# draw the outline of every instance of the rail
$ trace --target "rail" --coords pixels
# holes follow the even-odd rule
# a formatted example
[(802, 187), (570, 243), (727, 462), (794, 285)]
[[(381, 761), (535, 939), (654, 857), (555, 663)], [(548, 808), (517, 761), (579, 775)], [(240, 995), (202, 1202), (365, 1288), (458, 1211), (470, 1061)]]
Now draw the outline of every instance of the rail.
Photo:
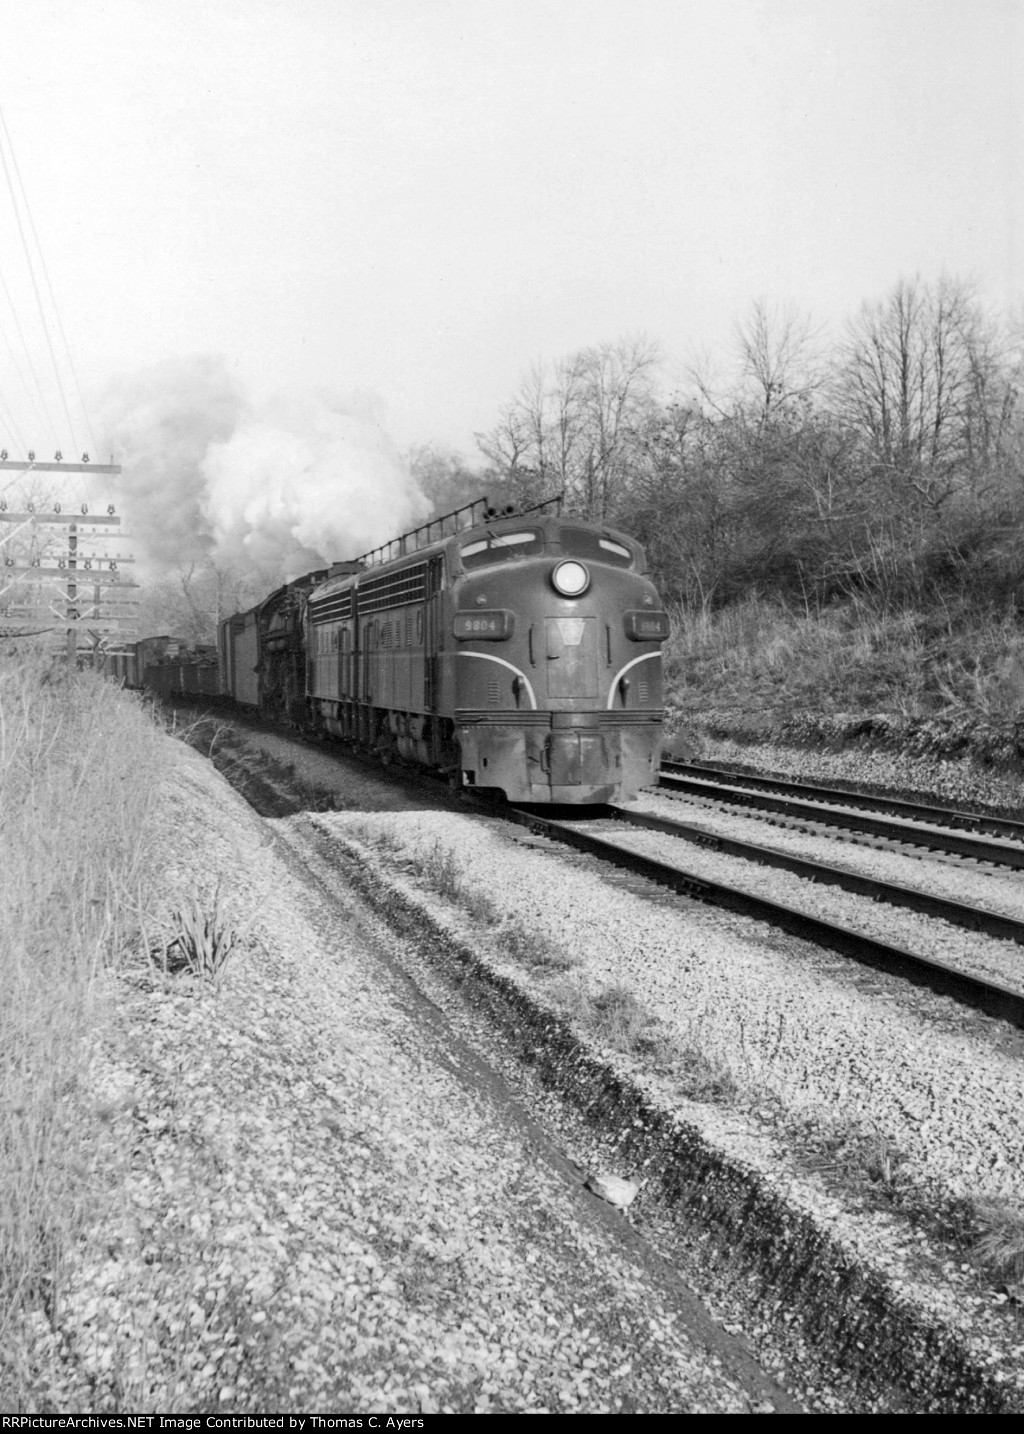
[[(776, 928), (853, 959), (872, 968), (896, 976), (1024, 1029), (1024, 993), (966, 972), (944, 962), (803, 911), (630, 850), (604, 838), (581, 830), (574, 824), (512, 807), (507, 816), (519, 825), (706, 904), (766, 922)], [(611, 809), (604, 809), (607, 816), (616, 815)]]
[[(799, 821), (837, 827), (908, 845), (949, 853), (996, 865), (1024, 868), (1024, 843), (1011, 839), (973, 835), (961, 830), (944, 829), (917, 812), (912, 816), (876, 816), (847, 804), (845, 793), (832, 789), (802, 789), (814, 799), (800, 799), (733, 783), (735, 774), (727, 773), (725, 781), (705, 769), (694, 768), (692, 776), (663, 764), (658, 785), (665, 790), (705, 797), (725, 804), (775, 812)], [(775, 790), (782, 790), (786, 784), (778, 783)], [(948, 813), (949, 817), (968, 814)], [(867, 799), (861, 798), (861, 809)]]

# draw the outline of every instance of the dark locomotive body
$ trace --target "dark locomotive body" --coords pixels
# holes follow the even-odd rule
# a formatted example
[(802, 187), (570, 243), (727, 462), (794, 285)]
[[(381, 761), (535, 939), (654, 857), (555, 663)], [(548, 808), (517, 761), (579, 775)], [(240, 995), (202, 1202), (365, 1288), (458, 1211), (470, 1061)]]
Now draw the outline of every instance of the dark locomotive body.
[(530, 803), (595, 803), (630, 796), (652, 780), (660, 750), (662, 707), (661, 645), (669, 626), (644, 567), (643, 551), (633, 540), (609, 528), (558, 517), (528, 514), (481, 523), (439, 542), (350, 576), (338, 576), (311, 590), (306, 606), (307, 689), (313, 723), (338, 737), (449, 772), (465, 786), (498, 789), (511, 801)]
[(496, 790), (518, 803), (592, 804), (630, 797), (653, 779), (660, 753), (663, 697), (661, 647), (669, 628), (637, 542), (613, 529), (536, 510), (497, 518), (479, 504), (435, 522), (357, 561), (310, 574), (278, 589), (258, 605), (219, 624), (217, 668), (208, 661), (157, 664), (145, 682), (165, 694), (221, 694), (268, 717), (445, 773), (460, 786)]

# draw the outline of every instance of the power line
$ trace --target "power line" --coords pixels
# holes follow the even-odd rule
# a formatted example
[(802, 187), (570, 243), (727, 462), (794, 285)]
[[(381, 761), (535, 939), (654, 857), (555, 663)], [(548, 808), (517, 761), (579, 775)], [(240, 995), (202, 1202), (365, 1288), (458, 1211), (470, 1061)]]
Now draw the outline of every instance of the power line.
[(38, 374), (30, 348), (25, 338), (14, 302), (2, 271), (0, 271), (0, 285), (3, 289), (8, 305), (38, 393), (38, 399), (30, 390), (14, 351), (5, 332), (4, 338), (30, 401), (36, 406), (36, 416), (41, 417), (45, 427), (52, 431), (56, 429), (46, 398), (45, 391)]
[[(0, 142), (0, 155), (8, 191), (18, 227), (45, 338), (73, 446), (77, 451), (78, 445), (53, 345), (29, 245), (25, 233), (4, 145)], [(28, 213), (27, 198), (24, 206)], [(6, 124), (2, 127), (6, 134)]]
[(85, 403), (69, 343), (64, 328), (45, 257), (38, 235), (5, 118), (0, 105), (0, 128), (5, 137), (40, 262), (55, 317), (81, 410), (86, 423), (93, 452), (98, 449), (88, 410)]
[(13, 412), (8, 413), (0, 400), (0, 421), (16, 446), (25, 452), (25, 443), (12, 416)]

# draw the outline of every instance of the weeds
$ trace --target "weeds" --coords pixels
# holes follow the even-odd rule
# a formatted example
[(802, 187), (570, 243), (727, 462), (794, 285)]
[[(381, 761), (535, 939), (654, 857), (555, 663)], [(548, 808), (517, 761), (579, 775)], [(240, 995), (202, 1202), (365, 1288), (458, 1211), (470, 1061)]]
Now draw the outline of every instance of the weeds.
[(463, 870), (454, 852), (438, 838), (426, 852), (418, 853), (411, 858), (412, 871), (438, 894), (451, 901), (458, 901), (463, 892)]
[(727, 1105), (736, 1102), (740, 1096), (740, 1089), (732, 1072), (724, 1062), (715, 1060), (695, 1045), (684, 1045), (673, 1043), (668, 1062), (672, 1076), (684, 1097), (701, 1103)]
[(656, 1038), (656, 1022), (626, 986), (613, 984), (592, 997), (589, 1006), (590, 1023), (596, 1035), (615, 1049), (640, 1054), (652, 1052)]
[(974, 712), (989, 719), (1012, 718), (1024, 711), (1024, 640), (1016, 613), (977, 610), (966, 603), (939, 611), (894, 607), (857, 597), (825, 608), (794, 611), (783, 604), (753, 597), (720, 610), (680, 611), (665, 651), (669, 692), (686, 708), (774, 706), (838, 712), (894, 712), (906, 717), (950, 716)]
[(844, 1184), (866, 1194), (874, 1194), (893, 1201), (907, 1191), (908, 1183), (904, 1170), (906, 1157), (889, 1135), (872, 1124), (826, 1110), (814, 1110), (786, 1123), (788, 1136), (808, 1169), (839, 1177)]
[(59, 1324), (65, 1254), (103, 1188), (97, 1167), (104, 1148), (102, 1125), (88, 1099), (86, 1073), (90, 1051), (105, 1016), (101, 971), (129, 946), (125, 893), (153, 884), (149, 835), (164, 760), (161, 733), (141, 703), (89, 672), (69, 674), (54, 665), (46, 654), (6, 654), (0, 668), (0, 983), (0, 1382), (18, 1385), (16, 1333), (30, 1310), (43, 1310), (52, 1324)]
[(221, 904), (219, 884), (208, 907), (194, 894), (189, 901), (178, 908), (172, 916), (172, 933), (159, 949), (159, 958), (164, 970), (172, 974), (183, 970), (198, 978), (218, 984), (230, 955), (242, 941), (242, 935), (227, 919)]
[(498, 945), (514, 960), (527, 967), (549, 971), (565, 971), (578, 963), (565, 950), (547, 938), (544, 934), (526, 926), (516, 918), (509, 918), (500, 927), (497, 936)]
[(1018, 1287), (1024, 1285), (1024, 1209), (1017, 1203), (1002, 1199), (983, 1199), (975, 1202), (973, 1210), (974, 1221), (979, 1232), (974, 1242), (974, 1253), (987, 1272), (997, 1279)]

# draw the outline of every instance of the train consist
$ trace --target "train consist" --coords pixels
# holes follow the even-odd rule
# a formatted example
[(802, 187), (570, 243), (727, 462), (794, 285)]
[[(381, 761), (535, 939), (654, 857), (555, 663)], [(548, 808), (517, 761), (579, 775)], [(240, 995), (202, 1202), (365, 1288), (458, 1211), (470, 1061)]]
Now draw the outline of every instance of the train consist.
[(638, 543), (606, 526), (560, 516), (555, 503), (498, 514), (482, 500), (397, 539), (353, 563), (337, 564), (279, 588), (258, 605), (219, 624), (216, 664), (209, 653), (187, 661), (172, 651), (153, 663), (153, 650), (136, 660), (136, 677), (163, 696), (220, 694), (275, 720), (438, 771), (465, 787), (497, 790), (516, 803), (587, 804), (627, 798), (652, 781), (660, 754), (662, 713), (661, 646), (670, 629)]

